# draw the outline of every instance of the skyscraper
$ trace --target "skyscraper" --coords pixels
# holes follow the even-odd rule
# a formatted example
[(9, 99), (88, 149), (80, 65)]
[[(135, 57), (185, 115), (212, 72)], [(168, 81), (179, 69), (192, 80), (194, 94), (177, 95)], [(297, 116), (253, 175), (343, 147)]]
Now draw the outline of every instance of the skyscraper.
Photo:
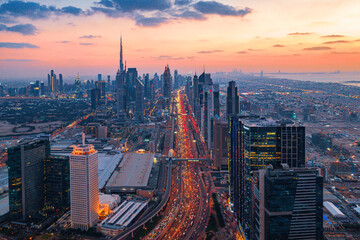
[(70, 155), (70, 174), (71, 218), (72, 227), (76, 229), (87, 230), (98, 222), (99, 199), (98, 178), (98, 154), (93, 145), (85, 144), (85, 135), (83, 132), (83, 139), (82, 144), (75, 146), (72, 153)]
[(285, 163), (283, 169), (270, 169), (255, 171), (252, 177), (252, 196), (253, 202), (251, 223), (252, 229), (252, 233), (250, 239), (268, 240), (275, 239), (279, 240), (296, 239), (314, 239), (319, 240), (323, 239), (323, 179), (319, 174), (318, 169), (298, 168), (288, 169)]
[(62, 92), (63, 92), (63, 78), (62, 74), (59, 74), (59, 91)]
[(178, 76), (178, 70), (174, 70), (174, 89), (176, 89), (180, 87)]
[(226, 168), (227, 168), (228, 152), (227, 141), (228, 143), (228, 124), (226, 121), (222, 121), (219, 119), (215, 119), (213, 122), (213, 163), (215, 167), (219, 169)]
[(45, 183), (44, 188), (45, 198), (44, 203), (46, 207), (51, 208), (58, 210), (66, 209), (70, 207), (70, 173), (69, 156), (48, 156), (44, 161), (44, 179)]
[(17, 220), (30, 221), (38, 216), (44, 204), (44, 159), (50, 155), (50, 144), (48, 138), (40, 138), (25, 142), (8, 149), (8, 160), (9, 200), (10, 220)]
[(263, 169), (270, 164), (275, 168), (281, 167), (281, 164), (285, 163), (292, 167), (303, 167), (305, 164), (305, 129), (303, 126), (281, 122), (277, 122), (257, 116), (234, 116), (230, 118), (230, 147), (229, 160), (230, 186), (230, 198), (234, 209), (235, 215), (247, 237), (251, 235), (251, 181), (250, 181), (253, 171)]
[(230, 115), (238, 114), (240, 109), (239, 108), (239, 100), (238, 89), (235, 81), (230, 81), (228, 86), (227, 88), (226, 107), (226, 115), (228, 119), (232, 116)]
[(165, 68), (163, 78), (163, 95), (165, 99), (170, 99), (171, 95), (172, 86), (171, 85), (171, 75), (169, 66), (168, 64)]
[(214, 113), (214, 116), (216, 116), (220, 117), (220, 97), (219, 86), (218, 84), (214, 84), (213, 92), (213, 96), (214, 104), (213, 103), (214, 109), (213, 108)]
[(116, 74), (116, 78), (115, 81), (116, 85), (117, 111), (117, 118), (120, 122), (124, 122), (126, 118), (127, 114), (128, 101), (129, 97), (128, 87), (126, 83), (126, 65), (124, 70), (123, 58), (122, 37), (120, 39), (120, 55), (119, 68)]
[(144, 84), (138, 79), (136, 79), (136, 94), (135, 107), (136, 115), (138, 119), (138, 120), (142, 121), (144, 116)]
[(92, 110), (96, 110), (99, 104), (100, 96), (101, 96), (100, 91), (100, 89), (94, 88), (96, 89), (91, 89), (90, 93), (91, 99), (91, 108)]

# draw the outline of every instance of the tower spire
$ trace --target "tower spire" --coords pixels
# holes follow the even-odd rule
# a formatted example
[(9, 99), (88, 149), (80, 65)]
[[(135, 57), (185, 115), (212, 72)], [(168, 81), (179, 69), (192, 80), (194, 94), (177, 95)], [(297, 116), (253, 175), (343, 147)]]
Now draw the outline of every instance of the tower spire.
[(124, 70), (123, 60), (123, 56), (122, 41), (122, 34), (120, 37), (120, 72), (123, 72)]

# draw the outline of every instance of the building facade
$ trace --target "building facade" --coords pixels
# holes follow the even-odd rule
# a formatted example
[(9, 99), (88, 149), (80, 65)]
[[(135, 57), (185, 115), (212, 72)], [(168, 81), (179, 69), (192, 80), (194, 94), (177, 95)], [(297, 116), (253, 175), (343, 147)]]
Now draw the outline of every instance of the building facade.
[[(319, 174), (318, 169), (298, 168), (294, 168), (290, 169), (286, 167), (282, 169), (270, 169), (255, 171), (252, 180), (252, 200), (253, 198), (251, 224), (252, 222), (252, 234), (250, 239), (269, 240), (275, 239), (279, 240), (296, 239), (314, 239), (319, 240), (323, 239), (323, 179)], [(282, 165), (287, 167), (287, 164)]]
[(39, 216), (44, 204), (44, 159), (50, 155), (50, 144), (48, 138), (40, 138), (34, 140), (22, 143), (14, 147), (8, 148), (8, 165), (9, 187), (9, 203), (10, 219), (15, 220), (30, 221), (34, 220)]
[(72, 153), (70, 155), (70, 193), (71, 215), (71, 219), (72, 227), (76, 229), (87, 230), (95, 225), (98, 220), (99, 201), (98, 178), (98, 155), (93, 145), (85, 144), (84, 133), (83, 136), (83, 144), (75, 146)]
[(288, 164), (291, 168), (296, 167), (305, 167), (305, 129), (303, 126), (275, 121), (257, 116), (232, 116), (229, 121), (230, 139), (229, 160), (230, 186), (229, 184), (230, 198), (237, 219), (243, 231), (248, 238), (251, 234), (251, 206), (252, 202), (251, 195), (251, 178), (253, 171), (263, 169), (270, 165), (277, 169), (284, 163)]

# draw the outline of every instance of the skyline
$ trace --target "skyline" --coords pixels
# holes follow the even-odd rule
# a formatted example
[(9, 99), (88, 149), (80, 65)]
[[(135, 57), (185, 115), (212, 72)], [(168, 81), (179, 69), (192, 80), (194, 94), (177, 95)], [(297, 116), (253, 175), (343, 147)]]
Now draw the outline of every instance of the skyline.
[[(119, 36), (123, 36), (124, 59), (129, 67), (141, 66), (140, 72), (161, 72), (166, 63), (182, 72), (200, 72), (204, 65), (209, 72), (230, 71), (236, 68), (248, 72), (277, 72), (280, 68), (281, 72), (359, 71), (360, 49), (360, 36), (356, 34), (356, 27), (360, 22), (360, 15), (356, 10), (360, 3), (354, 0), (338, 1), (323, 0), (318, 2), (294, 0), (290, 3), (280, 0), (270, 2), (260, 1), (202, 1), (180, 0), (173, 1), (163, 0), (152, 5), (143, 0), (134, 1), (104, 0), (97, 3), (81, 0), (71, 5), (66, 1), (47, 1), (49, 5), (41, 5), (40, 1), (0, 1), (0, 63), (1, 79), (26, 78), (41, 77), (51, 69), (68, 76), (79, 72), (83, 75), (93, 75), (100, 73), (115, 75), (119, 56)], [(24, 6), (33, 10), (24, 12)]]

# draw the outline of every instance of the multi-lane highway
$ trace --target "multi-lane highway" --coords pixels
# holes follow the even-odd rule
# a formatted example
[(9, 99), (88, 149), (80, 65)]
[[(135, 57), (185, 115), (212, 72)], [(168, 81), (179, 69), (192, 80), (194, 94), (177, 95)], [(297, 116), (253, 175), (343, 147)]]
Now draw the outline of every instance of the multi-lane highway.
[[(165, 211), (165, 215), (156, 227), (147, 235), (145, 239), (198, 239), (204, 234), (209, 214), (209, 194), (200, 175), (200, 167), (201, 163), (192, 161), (186, 162), (176, 162), (177, 166), (173, 171), (174, 180), (167, 207)], [(174, 149), (177, 158), (192, 158), (204, 157), (201, 150), (204, 148), (196, 146), (202, 144), (200, 134), (197, 130), (197, 126), (193, 120), (191, 110), (188, 106), (186, 96), (180, 91), (176, 91), (174, 99), (176, 104), (174, 105), (175, 123), (174, 135), (175, 137), (175, 144)]]

